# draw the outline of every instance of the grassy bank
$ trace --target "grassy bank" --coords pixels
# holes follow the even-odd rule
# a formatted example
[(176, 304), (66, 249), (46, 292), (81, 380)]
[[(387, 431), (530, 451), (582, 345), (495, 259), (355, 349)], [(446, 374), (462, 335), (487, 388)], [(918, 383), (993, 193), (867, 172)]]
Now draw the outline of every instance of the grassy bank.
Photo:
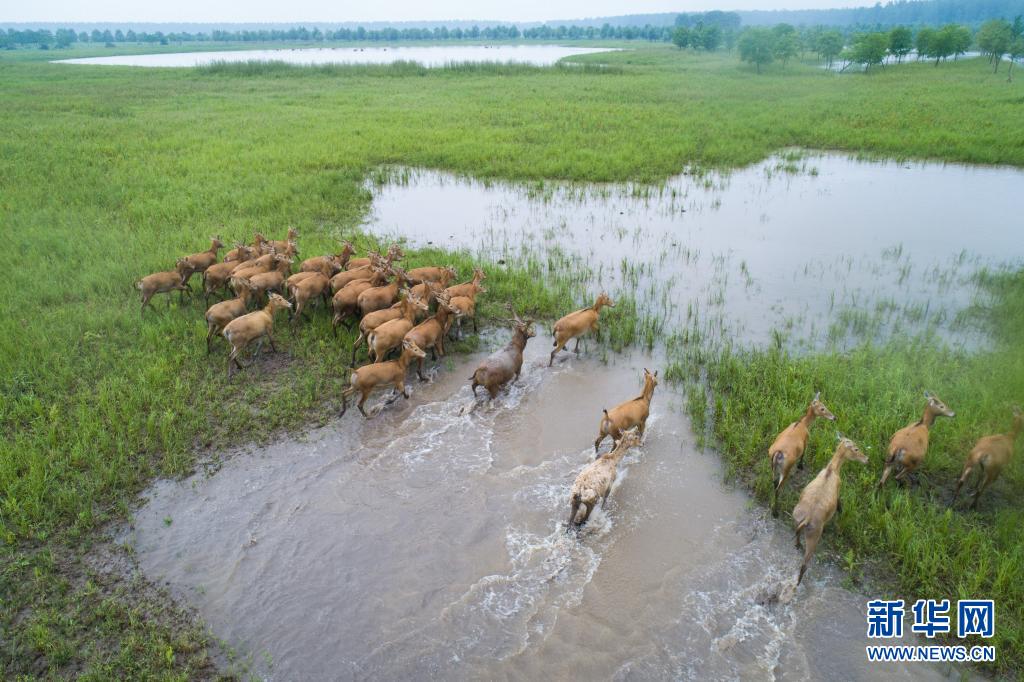
[[(304, 255), (326, 252), (338, 237), (353, 235), (372, 200), (363, 180), (380, 164), (419, 165), (496, 178), (659, 181), (687, 164), (724, 167), (752, 162), (781, 147), (795, 145), (1024, 166), (1024, 147), (1006, 142), (1024, 137), (1019, 107), (1024, 88), (972, 61), (936, 68), (914, 64), (868, 76), (837, 76), (803, 64), (757, 76), (730, 55), (693, 55), (663, 47), (581, 58), (613, 64), (611, 69), (457, 68), (426, 71), (418, 68), (300, 69), (291, 68), (143, 69), (49, 64), (61, 51), (0, 54), (0, 233), (4, 240), (0, 294), (8, 313), (0, 317), (0, 589), (0, 675), (82, 673), (96, 677), (139, 675), (188, 678), (207, 671), (206, 635), (176, 619), (161, 617), (162, 597), (131, 592), (90, 559), (99, 528), (123, 517), (153, 476), (188, 471), (197, 451), (265, 437), (273, 431), (323, 419), (336, 410), (351, 337), (332, 338), (324, 317), (280, 335), (284, 352), (261, 372), (249, 371), (230, 383), (224, 379), (223, 348), (207, 359), (199, 302), (139, 318), (133, 280), (146, 273), (169, 268), (175, 256), (204, 249), (211, 234), (249, 238), (256, 228), (280, 239), (286, 225), (298, 226)], [(498, 303), (511, 299), (521, 311), (552, 318), (576, 304), (587, 274), (573, 264), (523, 261), (490, 268), (485, 316), (501, 315)], [(628, 342), (638, 333), (628, 300), (611, 326), (613, 345)], [(411, 263), (451, 262), (468, 273), (468, 254), (412, 253)]]
[[(710, 355), (705, 367), (711, 407), (702, 388), (694, 392), (689, 406), (698, 431), (709, 434), (705, 441), (722, 453), (731, 474), (747, 484), (759, 500), (770, 505), (772, 488), (767, 449), (778, 432), (799, 416), (816, 389), (838, 418), (836, 424), (815, 424), (807, 453), (807, 466), (787, 483), (780, 507), (790, 512), (804, 487), (831, 458), (837, 429), (868, 450), (870, 465), (848, 464), (843, 470), (843, 508), (826, 531), (823, 547), (838, 557), (855, 579), (866, 571), (874, 583), (911, 602), (919, 598), (994, 598), (998, 611), (995, 639), (979, 643), (995, 643), (998, 658), (994, 669), (1015, 676), (1024, 664), (1024, 513), (1019, 504), (1024, 477), (1018, 460), (982, 495), (978, 512), (966, 510), (971, 497), (962, 493), (956, 508), (947, 509), (967, 453), (980, 436), (1009, 431), (1012, 405), (1024, 403), (1024, 358), (1019, 351), (1024, 325), (1024, 273), (980, 276), (990, 299), (972, 311), (976, 323), (989, 327), (999, 346), (976, 355), (953, 351), (928, 338), (897, 340), (881, 345), (864, 344), (850, 352), (793, 356), (778, 350), (721, 351)], [(928, 455), (915, 486), (890, 485), (875, 493), (889, 439), (896, 430), (921, 418), (925, 389), (936, 393), (957, 413), (955, 418), (941, 420), (933, 427)], [(794, 549), (794, 573), (801, 557)]]

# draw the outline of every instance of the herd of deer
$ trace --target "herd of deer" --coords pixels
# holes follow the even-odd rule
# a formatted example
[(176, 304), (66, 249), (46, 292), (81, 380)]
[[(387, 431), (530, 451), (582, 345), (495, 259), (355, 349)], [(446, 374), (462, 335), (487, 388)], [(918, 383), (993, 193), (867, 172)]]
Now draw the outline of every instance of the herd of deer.
[[(214, 337), (221, 334), (231, 345), (227, 370), (230, 379), (233, 365), (242, 370), (239, 354), (255, 340), (257, 356), (265, 338), (275, 350), (272, 334), (275, 311), (288, 309), (295, 324), (301, 320), (307, 305), (319, 298), (333, 310), (332, 327), (358, 322), (359, 334), (352, 347), (350, 385), (342, 393), (342, 416), (346, 413), (349, 398), (359, 393), (358, 410), (368, 418), (364, 405), (374, 388), (391, 386), (395, 390), (385, 405), (409, 394), (404, 384), (410, 363), (417, 359), (417, 376), (422, 380), (427, 349), (435, 360), (444, 354), (444, 342), (453, 331), (461, 339), (463, 319), (469, 318), (477, 332), (475, 309), (485, 275), (478, 267), (469, 282), (450, 285), (457, 274), (452, 267), (421, 267), (406, 271), (395, 265), (404, 255), (396, 243), (383, 255), (371, 251), (366, 258), (352, 258), (354, 246), (344, 241), (340, 253), (304, 259), (297, 274), (290, 274), (297, 253), (297, 232), (290, 227), (284, 241), (268, 241), (258, 232), (251, 246), (239, 243), (218, 263), (218, 252), (225, 246), (219, 237), (212, 238), (211, 249), (177, 259), (174, 270), (152, 274), (135, 283), (142, 295), (142, 313), (155, 294), (181, 291), (182, 301), (192, 275), (201, 273), (205, 298), (230, 289), (236, 296), (213, 304), (206, 310), (208, 354)], [(586, 523), (599, 500), (603, 508), (617, 475), (617, 466), (628, 450), (642, 442), (658, 375), (645, 369), (642, 394), (602, 413), (594, 453), (610, 435), (613, 448), (583, 468), (571, 486), (569, 528), (578, 528)], [(798, 550), (804, 541), (804, 556), (796, 581), (800, 584), (827, 523), (840, 507), (840, 469), (847, 460), (868, 464), (868, 458), (853, 441), (837, 433), (838, 445), (828, 465), (805, 487), (793, 512)], [(896, 432), (891, 439), (878, 488), (891, 477), (903, 483), (924, 461), (930, 430), (938, 416), (953, 417), (955, 413), (927, 391), (923, 418)], [(802, 469), (810, 428), (816, 418), (836, 420), (817, 393), (802, 416), (779, 434), (768, 450), (774, 488), (772, 514), (778, 516), (779, 492), (794, 468)], [(512, 337), (507, 345), (483, 360), (470, 377), (472, 392), (482, 386), (491, 399), (520, 376), (526, 342), (535, 335), (533, 320), (521, 318), (509, 304)], [(951, 507), (973, 472), (978, 471), (972, 508), (976, 508), (981, 493), (998, 477), (1012, 456), (1014, 441), (1024, 426), (1024, 412), (1016, 407), (1010, 432), (981, 438), (970, 452), (950, 503)], [(593, 305), (568, 314), (553, 325), (553, 347), (548, 366), (568, 342), (591, 332), (598, 333), (600, 309), (615, 304), (602, 292)], [(355, 369), (358, 350), (365, 342), (369, 363)], [(249, 313), (250, 303), (257, 301), (265, 306)]]
[[(804, 558), (799, 570), (797, 584), (801, 581), (823, 532), (825, 526), (840, 508), (840, 469), (849, 459), (866, 465), (868, 458), (851, 439), (837, 433), (838, 445), (828, 465), (804, 488), (792, 514), (796, 527), (796, 546), (801, 550), (801, 537), (804, 543)], [(882, 487), (893, 473), (893, 480), (905, 482), (908, 476), (921, 466), (927, 452), (930, 430), (938, 416), (953, 418), (956, 414), (934, 395), (925, 392), (926, 405), (921, 419), (897, 431), (892, 437), (886, 452), (883, 471), (877, 487)], [(949, 506), (953, 506), (964, 484), (977, 472), (972, 508), (976, 508), (981, 494), (1000, 475), (1012, 456), (1015, 440), (1024, 426), (1024, 412), (1015, 407), (1013, 411), (1013, 425), (1008, 433), (981, 437), (968, 454)], [(801, 470), (811, 424), (819, 417), (835, 422), (836, 417), (821, 401), (819, 392), (811, 401), (802, 417), (788, 426), (777, 437), (768, 450), (774, 488), (773, 515), (778, 516), (779, 492), (795, 466)]]

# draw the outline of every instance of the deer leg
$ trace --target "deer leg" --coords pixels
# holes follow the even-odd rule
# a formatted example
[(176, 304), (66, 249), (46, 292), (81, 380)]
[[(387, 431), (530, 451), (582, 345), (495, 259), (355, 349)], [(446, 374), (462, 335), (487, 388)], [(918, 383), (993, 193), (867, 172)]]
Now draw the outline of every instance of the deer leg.
[(478, 333), (477, 318), (476, 320), (475, 314), (472, 319), (473, 323), (474, 333)]
[(948, 505), (948, 508), (952, 508), (960, 493), (962, 486), (969, 476), (972, 470), (970, 466), (964, 468), (962, 475), (959, 478), (953, 495)]
[(211, 348), (212, 340), (215, 330), (215, 325), (211, 324), (208, 329), (208, 333), (206, 338), (207, 354), (208, 356), (211, 352)]
[(371, 418), (369, 414), (367, 414), (364, 408), (364, 405), (369, 395), (369, 391), (362, 391), (361, 398), (358, 403), (357, 406), (359, 410), (363, 415), (367, 419)]
[(600, 444), (605, 438), (608, 435), (602, 431), (594, 442), (594, 448), (595, 454), (598, 453)]
[(837, 513), (841, 513), (842, 511), (842, 501), (841, 499), (837, 499), (836, 509)]
[(555, 347), (551, 353), (549, 363), (549, 367), (552, 366), (555, 357), (564, 347), (567, 340), (558, 340), (556, 337)]
[(979, 476), (979, 480), (971, 506), (971, 510), (977, 510), (979, 499), (982, 492), (989, 485), (990, 480), (983, 467)]
[(602, 497), (601, 508), (605, 509), (608, 497), (610, 493), (610, 485), (608, 489), (608, 491), (607, 489)]
[(427, 381), (422, 372), (424, 364), (425, 358), (418, 358), (417, 373), (418, 377), (421, 382)]
[(355, 368), (357, 350), (365, 337), (364, 333), (360, 333), (353, 345), (352, 352), (352, 357), (350, 367)]
[(806, 451), (802, 452), (800, 457), (797, 463), (797, 469), (799, 470), (803, 470), (804, 468), (804, 458), (805, 452)]
[(577, 336), (573, 352), (578, 354), (579, 353), (579, 349), (581, 338)]
[(804, 558), (799, 571), (797, 584), (799, 585), (804, 574), (805, 573), (813, 555), (821, 534), (813, 533), (805, 539), (805, 551)]
[(585, 524), (588, 520), (591, 514), (596, 503), (596, 502), (591, 502), (583, 503), (585, 507), (585, 510), (582, 518), (578, 525), (581, 526)]
[(882, 476), (877, 486), (879, 489), (883, 486), (889, 477), (893, 465), (889, 462), (884, 468)]
[(575, 521), (578, 514), (579, 508), (581, 504), (579, 498), (574, 496), (571, 502), (571, 505), (569, 519), (566, 525), (570, 528), (575, 525)]
[(272, 351), (276, 353), (277, 351), (276, 347), (275, 347), (272, 335), (269, 331), (266, 333), (266, 337), (269, 342)]

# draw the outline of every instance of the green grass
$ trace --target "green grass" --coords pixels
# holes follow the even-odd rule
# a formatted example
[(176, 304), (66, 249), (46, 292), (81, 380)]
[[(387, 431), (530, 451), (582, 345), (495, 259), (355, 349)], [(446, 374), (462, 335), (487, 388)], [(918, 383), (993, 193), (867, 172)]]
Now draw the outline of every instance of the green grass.
[[(332, 338), (323, 314), (292, 333), (279, 318), (282, 352), (266, 372), (246, 371), (229, 384), (224, 377), (224, 347), (207, 359), (199, 302), (139, 318), (134, 279), (169, 267), (177, 255), (204, 249), (211, 234), (248, 239), (256, 228), (280, 239), (287, 224), (300, 228), (303, 255), (327, 252), (337, 238), (352, 236), (371, 204), (365, 180), (385, 163), (440, 168), (482, 177), (658, 182), (688, 165), (725, 168), (759, 160), (774, 150), (795, 145), (882, 155), (1024, 165), (1024, 117), (1019, 116), (1024, 89), (976, 60), (934, 67), (915, 64), (871, 74), (840, 76), (799, 64), (757, 75), (731, 55), (702, 55), (631, 44), (628, 51), (577, 58), (583, 64), (611, 64), (611, 68), (456, 67), (429, 71), (413, 66), (330, 68), (236, 65), (184, 70), (60, 65), (45, 61), (88, 51), (21, 51), (0, 53), (0, 235), (4, 239), (0, 342), (0, 602), (0, 674), (190, 677), (205, 665), (203, 634), (165, 619), (132, 619), (130, 600), (114, 589), (101, 597), (82, 598), (89, 571), (83, 564), (105, 523), (126, 518), (139, 492), (156, 476), (188, 472), (197, 453), (329, 418), (337, 410), (350, 337)], [(490, 268), (483, 317), (501, 316), (500, 303), (511, 299), (522, 312), (550, 319), (581, 303), (587, 272), (571, 262), (524, 260)], [(603, 323), (614, 349), (637, 339), (650, 346), (671, 331), (637, 319), (635, 301), (626, 300)], [(412, 253), (411, 264), (450, 262), (469, 272), (469, 254)], [(118, 603), (117, 627), (103, 629), (100, 604)], [(183, 636), (188, 651), (167, 662), (167, 645)], [(796, 403), (797, 390), (771, 421)], [(60, 645), (93, 640), (107, 646)], [(914, 405), (904, 397), (899, 418)], [(148, 50), (95, 50), (96, 54)]]
[[(788, 481), (779, 508), (791, 511), (802, 489), (831, 458), (837, 429), (868, 450), (870, 465), (848, 464), (843, 470), (842, 509), (826, 532), (822, 548), (839, 556), (855, 578), (863, 572), (876, 584), (912, 602), (919, 598), (993, 598), (998, 612), (995, 638), (986, 642), (997, 646), (996, 671), (1018, 675), (1024, 660), (1024, 513), (1019, 504), (1024, 479), (1018, 453), (1000, 479), (983, 494), (978, 513), (965, 510), (971, 498), (963, 493), (953, 511), (947, 508), (967, 453), (980, 436), (1009, 431), (1012, 405), (1024, 403), (1024, 359), (1019, 350), (1024, 327), (1024, 273), (981, 275), (981, 281), (992, 300), (972, 310), (975, 323), (987, 326), (997, 341), (997, 347), (974, 355), (952, 350), (929, 338), (899, 339), (880, 345), (864, 344), (850, 351), (794, 356), (778, 349), (722, 350), (710, 354), (701, 368), (706, 373), (710, 402), (703, 385), (691, 391), (690, 412), (705, 443), (722, 453), (730, 474), (747, 484), (760, 502), (771, 503), (772, 487), (767, 450), (776, 434), (801, 414), (816, 389), (838, 418), (836, 424), (816, 423), (807, 449), (807, 468)], [(926, 389), (935, 393), (957, 413), (954, 419), (940, 419), (932, 430), (929, 450), (917, 484), (904, 488), (891, 483), (879, 493), (875, 493), (889, 439), (896, 430), (920, 418)], [(793, 550), (794, 573), (799, 563), (799, 553)]]

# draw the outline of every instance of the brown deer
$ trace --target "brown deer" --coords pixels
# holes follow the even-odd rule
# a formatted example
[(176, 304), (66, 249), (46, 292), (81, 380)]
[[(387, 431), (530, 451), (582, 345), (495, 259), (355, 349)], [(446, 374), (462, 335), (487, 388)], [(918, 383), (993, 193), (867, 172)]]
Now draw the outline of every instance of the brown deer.
[(961, 488), (976, 468), (978, 472), (976, 485), (971, 509), (977, 509), (979, 499), (982, 492), (999, 477), (1013, 455), (1015, 441), (1024, 426), (1024, 414), (1018, 406), (1013, 409), (1013, 423), (1009, 433), (985, 436), (979, 439), (968, 455), (961, 475), (958, 480), (954, 494), (949, 504), (951, 508), (959, 495)]
[(614, 303), (605, 293), (601, 293), (597, 298), (593, 306), (581, 309), (565, 316), (556, 322), (553, 328), (554, 342), (554, 348), (550, 355), (549, 366), (551, 366), (557, 353), (561, 351), (571, 338), (576, 338), (574, 352), (579, 352), (580, 337), (587, 332), (594, 331), (599, 336), (600, 330), (598, 324), (600, 311), (603, 306), (614, 307)]
[(267, 242), (271, 247), (275, 248), (278, 252), (285, 253), (291, 258), (298, 254), (298, 250), (296, 241), (299, 235), (298, 231), (294, 227), (288, 226), (286, 239), (282, 240), (272, 241)]
[(295, 306), (293, 314), (293, 323), (297, 322), (303, 314), (307, 303), (318, 296), (322, 297), (325, 307), (328, 303), (329, 279), (323, 273), (315, 272), (308, 277), (293, 285), (290, 289)]
[(814, 553), (825, 526), (840, 507), (840, 470), (845, 461), (852, 460), (864, 464), (868, 464), (868, 458), (853, 441), (840, 435), (837, 448), (829, 464), (805, 487), (793, 512), (793, 517), (796, 524), (796, 547), (800, 550), (801, 534), (805, 545), (803, 561), (799, 570), (797, 584), (799, 585)]
[[(579, 527), (587, 522), (599, 499), (603, 509), (617, 475), (617, 466), (628, 450), (640, 443), (641, 437), (635, 428), (623, 434), (611, 452), (605, 454), (590, 463), (578, 474), (571, 488), (570, 501), (570, 513), (567, 525), (570, 529)], [(579, 513), (581, 506), (584, 510), (581, 519)]]
[(820, 417), (834, 422), (836, 418), (821, 401), (819, 391), (814, 396), (801, 419), (792, 423), (779, 433), (768, 450), (774, 487), (772, 514), (777, 517), (780, 491), (795, 465), (802, 470), (804, 466), (804, 455), (809, 439), (809, 430), (815, 419)]
[(500, 390), (505, 385), (518, 379), (520, 374), (523, 361), (523, 352), (529, 339), (536, 335), (531, 320), (522, 320), (509, 305), (508, 307), (513, 315), (513, 334), (509, 343), (502, 349), (492, 354), (481, 363), (470, 378), (472, 391), (475, 397), (477, 386), (483, 386), (487, 391), (492, 401)]
[(413, 328), (417, 313), (427, 311), (427, 305), (406, 291), (406, 295), (401, 298), (401, 316), (383, 323), (368, 334), (368, 354), (373, 362), (379, 363), (384, 361), (389, 351), (400, 346), (408, 333)]
[[(405, 335), (405, 339), (415, 342), (417, 346), (424, 350), (431, 349), (433, 360), (444, 356), (444, 339), (454, 319), (449, 303), (449, 297), (441, 290), (437, 295), (438, 308), (434, 315), (428, 318), (413, 328)], [(426, 381), (423, 372), (424, 358), (418, 359), (417, 376), (422, 381)]]
[(440, 283), (444, 286), (458, 275), (456, 270), (450, 266), (444, 267), (426, 267), (414, 268), (407, 271), (407, 276), (413, 283), (418, 284), (433, 282)]
[(239, 293), (238, 297), (213, 304), (207, 311), (205, 317), (208, 324), (208, 333), (206, 338), (207, 354), (211, 353), (212, 341), (214, 337), (221, 334), (228, 323), (246, 313), (252, 294), (252, 289), (247, 280), (237, 280), (235, 283)]
[[(192, 265), (192, 274), (199, 273), (204, 276), (206, 271), (209, 267), (217, 262), (218, 252), (224, 245), (219, 236), (211, 238), (211, 246), (208, 250), (186, 256), (186, 257)], [(188, 284), (187, 280), (183, 283)]]
[[(370, 252), (366, 258), (360, 258), (350, 259), (347, 264), (347, 270), (353, 270), (375, 264), (376, 260), (381, 259), (380, 253)], [(384, 258), (389, 266), (392, 262), (400, 260), (405, 256), (397, 243), (392, 243), (389, 247), (386, 257)]]
[[(181, 292), (181, 301), (184, 302), (184, 293), (188, 292), (191, 297), (191, 289), (185, 284), (192, 273), (192, 264), (188, 258), (180, 258), (176, 261), (175, 270), (155, 273), (146, 276), (135, 282), (134, 286), (140, 291), (142, 304), (140, 310), (142, 316), (147, 305), (151, 306), (150, 301), (155, 294), (165, 293), (177, 290)], [(168, 298), (167, 305), (171, 304)]]
[(252, 287), (258, 298), (262, 299), (266, 294), (272, 291), (280, 294), (284, 293), (283, 284), (290, 270), (292, 260), (286, 256), (279, 255), (274, 257), (276, 262), (274, 269), (267, 272), (255, 274), (248, 278)]
[(404, 271), (396, 266), (391, 266), (390, 273), (394, 276), (394, 280), (390, 283), (365, 289), (357, 296), (357, 304), (360, 318), (365, 315), (388, 307), (398, 300), (399, 290), (403, 285), (409, 287), (410, 283)]
[(882, 476), (878, 484), (879, 488), (883, 486), (891, 474), (895, 470), (894, 480), (902, 480), (909, 474), (916, 470), (924, 460), (928, 446), (930, 429), (938, 416), (953, 418), (956, 414), (936, 397), (925, 391), (926, 406), (921, 420), (901, 429), (895, 433), (890, 442)]
[(364, 291), (370, 288), (382, 285), (386, 280), (386, 275), (384, 271), (374, 268), (371, 279), (365, 280), (357, 280), (349, 283), (335, 293), (332, 299), (333, 316), (332, 321), (332, 328), (335, 334), (337, 333), (337, 326), (343, 322), (350, 327), (348, 319), (358, 314), (358, 297)]
[(274, 268), (277, 262), (276, 258), (278, 254), (273, 249), (270, 252), (249, 261), (244, 262), (232, 271), (232, 277), (250, 278), (255, 275), (267, 272)]
[(319, 256), (307, 259), (303, 261), (300, 267), (300, 272), (306, 272), (317, 271), (322, 273), (329, 278), (344, 270), (351, 255), (353, 250), (352, 244), (344, 241), (342, 251), (338, 254)]
[(452, 298), (463, 296), (468, 296), (475, 297), (478, 292), (482, 289), (481, 284), (486, 277), (484, 271), (479, 268), (474, 268), (472, 281), (447, 287), (444, 291)]
[(363, 407), (368, 397), (375, 388), (385, 385), (392, 385), (397, 393), (394, 398), (386, 404), (393, 402), (400, 395), (408, 399), (409, 395), (405, 385), (405, 378), (408, 366), (414, 356), (421, 358), (426, 354), (411, 341), (404, 341), (403, 350), (398, 359), (381, 363), (375, 363), (363, 366), (353, 371), (350, 378), (350, 386), (342, 392), (342, 405), (341, 416), (347, 411), (347, 401), (348, 397), (358, 392), (361, 397), (357, 404), (358, 409), (366, 418), (370, 418)]
[(228, 358), (228, 379), (232, 374), (232, 362), (240, 369), (244, 369), (239, 359), (239, 354), (252, 340), (260, 339), (253, 357), (259, 356), (264, 337), (269, 341), (272, 351), (276, 352), (272, 337), (273, 315), (278, 310), (291, 308), (291, 304), (281, 296), (272, 293), (265, 308), (241, 316), (231, 321), (224, 327), (222, 334), (233, 347)]
[(241, 242), (236, 242), (235, 248), (227, 252), (223, 262), (243, 262), (251, 260), (260, 255), (258, 251)]
[(603, 416), (599, 424), (599, 434), (594, 443), (594, 449), (597, 454), (600, 445), (606, 437), (611, 436), (614, 445), (621, 438), (624, 431), (636, 427), (641, 438), (644, 434), (654, 391), (658, 383), (656, 370), (653, 374), (644, 367), (644, 387), (640, 396), (622, 403), (611, 410), (603, 409)]

